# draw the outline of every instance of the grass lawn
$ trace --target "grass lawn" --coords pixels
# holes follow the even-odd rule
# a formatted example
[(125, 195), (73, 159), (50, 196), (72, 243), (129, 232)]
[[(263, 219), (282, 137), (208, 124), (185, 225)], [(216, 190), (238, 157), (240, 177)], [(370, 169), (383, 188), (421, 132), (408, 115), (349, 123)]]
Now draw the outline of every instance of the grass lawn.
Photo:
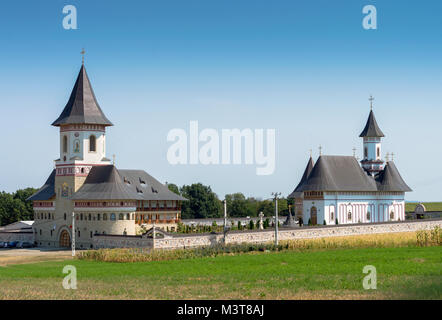
[[(442, 211), (442, 202), (423, 202), (422, 204), (424, 205), (427, 211)], [(419, 202), (407, 202), (405, 205), (405, 211), (408, 212), (414, 212), (415, 208), (418, 203)]]
[[(129, 263), (116, 263), (79, 260), (67, 260), (0, 267), (0, 298), (5, 299), (396, 299), (442, 299), (442, 248), (437, 246), (426, 247), (345, 249), (316, 251), (296, 252), (290, 251), (219, 256), (211, 258), (202, 258), (178, 260)], [(78, 290), (66, 290), (62, 288), (62, 269), (67, 264), (77, 266)], [(377, 269), (377, 290), (364, 290), (361, 285), (365, 275), (361, 272), (365, 265), (374, 265)]]

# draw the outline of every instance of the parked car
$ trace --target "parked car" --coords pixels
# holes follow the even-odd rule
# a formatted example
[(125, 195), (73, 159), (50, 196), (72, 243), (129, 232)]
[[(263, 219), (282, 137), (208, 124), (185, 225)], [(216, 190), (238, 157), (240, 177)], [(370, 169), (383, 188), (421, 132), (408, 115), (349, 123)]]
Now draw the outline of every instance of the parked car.
[(0, 248), (4, 248), (4, 242), (2, 241), (0, 241)]
[(24, 241), (20, 241), (17, 245), (17, 248), (31, 248), (35, 246), (32, 243)]
[(3, 246), (3, 248), (7, 248), (8, 246), (8, 242), (3, 242), (2, 248)]
[(17, 246), (18, 242), (19, 241), (10, 241), (7, 245), (8, 248), (15, 248)]

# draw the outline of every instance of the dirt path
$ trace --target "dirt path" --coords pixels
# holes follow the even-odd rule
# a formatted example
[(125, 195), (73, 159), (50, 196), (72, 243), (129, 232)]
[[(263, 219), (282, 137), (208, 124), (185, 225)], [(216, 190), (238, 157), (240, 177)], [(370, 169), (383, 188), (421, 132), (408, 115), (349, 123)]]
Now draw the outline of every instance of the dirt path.
[(71, 252), (70, 250), (50, 249), (33, 248), (29, 249), (6, 249), (2, 248), (0, 251), (0, 266), (4, 266), (14, 264), (22, 264), (49, 261), (63, 260), (72, 258)]

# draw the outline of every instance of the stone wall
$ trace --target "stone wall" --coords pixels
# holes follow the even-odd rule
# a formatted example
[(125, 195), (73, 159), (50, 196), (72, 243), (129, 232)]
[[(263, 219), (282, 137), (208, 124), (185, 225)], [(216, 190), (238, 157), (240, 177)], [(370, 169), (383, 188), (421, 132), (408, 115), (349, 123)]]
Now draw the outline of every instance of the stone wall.
[[(279, 240), (305, 239), (368, 234), (406, 232), (432, 229), (437, 226), (442, 227), (442, 219), (433, 220), (406, 222), (392, 222), (368, 224), (330, 226), (291, 228), (279, 228)], [(207, 234), (176, 234), (166, 233), (159, 230), (155, 242), (155, 248), (160, 249), (173, 249), (186, 248), (219, 244), (224, 243), (224, 235), (219, 233)], [(93, 241), (94, 248), (140, 247), (151, 248), (153, 243), (152, 238), (148, 238), (147, 235), (139, 236), (95, 235)], [(267, 229), (265, 230), (241, 231), (232, 231), (227, 233), (225, 240), (226, 244), (239, 243), (257, 243), (274, 242), (275, 233), (274, 229)]]

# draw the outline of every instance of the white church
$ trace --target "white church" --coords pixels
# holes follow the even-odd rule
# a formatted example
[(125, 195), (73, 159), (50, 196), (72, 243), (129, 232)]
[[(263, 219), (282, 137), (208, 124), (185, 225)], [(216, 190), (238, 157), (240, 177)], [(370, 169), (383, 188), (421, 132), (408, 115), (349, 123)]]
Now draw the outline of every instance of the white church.
[[(303, 223), (332, 225), (337, 224), (346, 224), (367, 223), (405, 220), (405, 192), (412, 191), (404, 181), (401, 176), (393, 161), (387, 158), (385, 162), (381, 159), (381, 140), (384, 136), (377, 123), (371, 106), (370, 113), (366, 124), (360, 136), (363, 140), (363, 158), (359, 163), (355, 156), (342, 156), (320, 155), (316, 162), (310, 157), (301, 180), (295, 189), (288, 197), (295, 199), (295, 215), (297, 219), (302, 219)], [(371, 103), (374, 98), (370, 98)]]

